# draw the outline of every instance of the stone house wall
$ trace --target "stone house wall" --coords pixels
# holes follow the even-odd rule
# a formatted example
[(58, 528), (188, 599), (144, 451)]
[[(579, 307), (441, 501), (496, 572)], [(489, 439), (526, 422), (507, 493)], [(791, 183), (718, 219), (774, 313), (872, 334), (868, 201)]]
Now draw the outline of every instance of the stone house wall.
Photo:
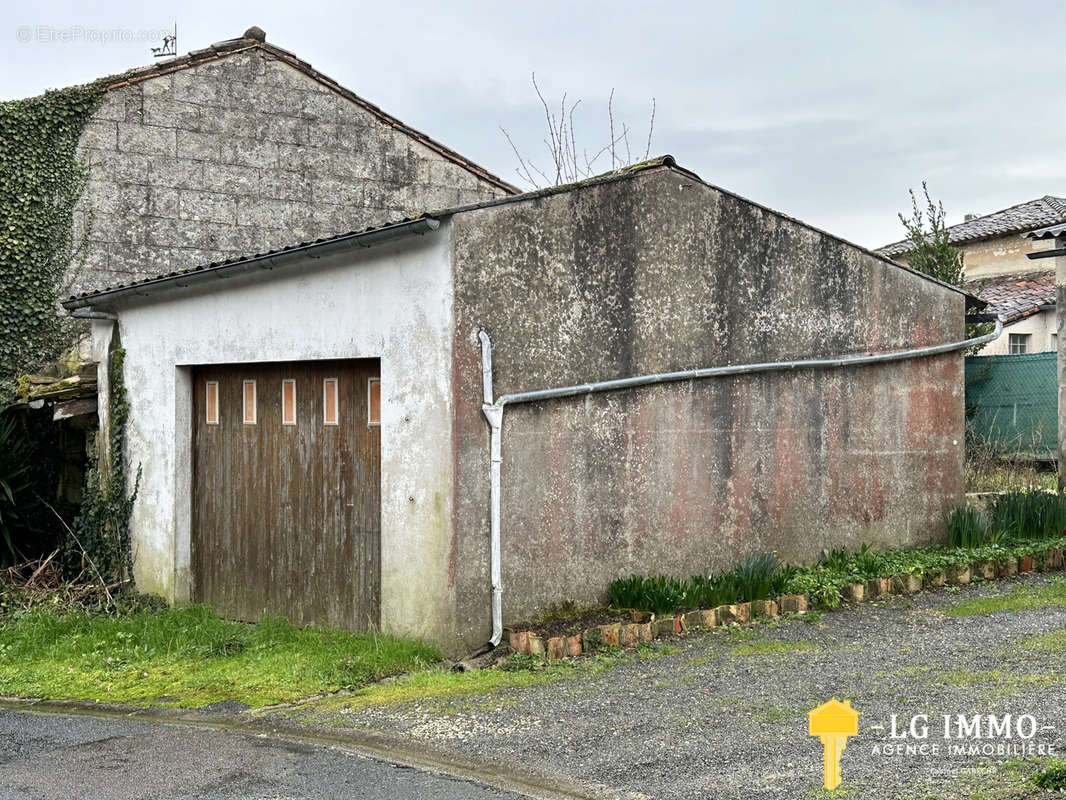
[(131, 282), (165, 272), (263, 251), (362, 228), (433, 210), (489, 199), (509, 193), (502, 182), (486, 180), (265, 49), (248, 40), (247, 47), (172, 72), (114, 84), (86, 128), (79, 145), (80, 157), (91, 166), (88, 181), (75, 213), (76, 241), (88, 237), (86, 259), (73, 265), (65, 289), (71, 294)]

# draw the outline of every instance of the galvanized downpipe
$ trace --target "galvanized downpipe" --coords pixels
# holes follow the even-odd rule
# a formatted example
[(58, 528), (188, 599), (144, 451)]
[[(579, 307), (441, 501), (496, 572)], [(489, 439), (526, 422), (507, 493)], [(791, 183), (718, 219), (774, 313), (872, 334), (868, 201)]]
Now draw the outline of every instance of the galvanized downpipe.
[(495, 647), (502, 641), (501, 494), (502, 433), (504, 406), (679, 381), (764, 372), (851, 367), (921, 358), (966, 349), (993, 341), (1002, 334), (1003, 322), (997, 317), (994, 331), (985, 335), (949, 343), (878, 354), (854, 355), (832, 358), (760, 363), (702, 368), (609, 380), (562, 387), (503, 395), (493, 400), (492, 343), (485, 329), (479, 331), (482, 355), (483, 397), (482, 411), (490, 427), (490, 521), (491, 553), (490, 572), (492, 591), (492, 636), (488, 645)]

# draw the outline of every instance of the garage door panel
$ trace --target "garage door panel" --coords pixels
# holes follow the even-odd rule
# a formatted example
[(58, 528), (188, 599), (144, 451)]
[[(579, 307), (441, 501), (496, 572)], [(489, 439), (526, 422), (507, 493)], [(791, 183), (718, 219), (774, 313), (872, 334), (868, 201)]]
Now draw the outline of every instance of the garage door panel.
[[(377, 360), (360, 361), (211, 366), (195, 370), (193, 565), (195, 598), (234, 618), (253, 620), (265, 613), (281, 614), (299, 624), (318, 623), (360, 630), (376, 626), (379, 616), (380, 564), (380, 429), (367, 425), (366, 381), (379, 374)], [(209, 381), (218, 381), (218, 425), (208, 424), (205, 417), (210, 402), (206, 387)], [(245, 381), (255, 381), (255, 425), (245, 423)], [(295, 425), (286, 422), (284, 381), (295, 382)], [(324, 387), (326, 381), (336, 379), (336, 398), (328, 397)], [(337, 424), (326, 424), (327, 407)]]

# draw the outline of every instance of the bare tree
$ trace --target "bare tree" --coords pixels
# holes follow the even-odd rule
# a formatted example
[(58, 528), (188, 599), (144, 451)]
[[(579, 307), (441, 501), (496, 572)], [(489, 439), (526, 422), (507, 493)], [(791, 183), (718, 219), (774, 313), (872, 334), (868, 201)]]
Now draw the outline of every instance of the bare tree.
[[(587, 178), (604, 170), (605, 164), (600, 164), (601, 158), (610, 160), (609, 170), (615, 170), (634, 163), (630, 142), (631, 129), (623, 122), (616, 134), (613, 105), (614, 89), (610, 92), (607, 109), (609, 136), (607, 143), (593, 152), (583, 148), (579, 151), (575, 120), (575, 112), (582, 101), (579, 99), (568, 103), (568, 95), (564, 92), (556, 110), (545, 98), (533, 74), (531, 78), (533, 87), (543, 108), (548, 135), (543, 141), (548, 150), (551, 165), (543, 170), (531, 159), (523, 156), (506, 129), (500, 126), (518, 161), (516, 174), (535, 188), (570, 183)], [(650, 154), (654, 128), (656, 105), (652, 97), (646, 145), (642, 160), (646, 160)]]

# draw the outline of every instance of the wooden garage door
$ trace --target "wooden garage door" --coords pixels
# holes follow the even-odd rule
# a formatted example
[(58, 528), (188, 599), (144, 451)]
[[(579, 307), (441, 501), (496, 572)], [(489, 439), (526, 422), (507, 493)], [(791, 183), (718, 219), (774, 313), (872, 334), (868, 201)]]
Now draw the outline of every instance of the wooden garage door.
[(195, 600), (213, 606), (225, 617), (256, 621), (263, 613), (280, 614), (299, 624), (314, 623), (359, 630), (376, 627), (379, 620), (380, 566), (380, 406), (379, 361), (371, 360), (211, 366), (194, 370), (193, 476), (194, 480), (192, 555)]

